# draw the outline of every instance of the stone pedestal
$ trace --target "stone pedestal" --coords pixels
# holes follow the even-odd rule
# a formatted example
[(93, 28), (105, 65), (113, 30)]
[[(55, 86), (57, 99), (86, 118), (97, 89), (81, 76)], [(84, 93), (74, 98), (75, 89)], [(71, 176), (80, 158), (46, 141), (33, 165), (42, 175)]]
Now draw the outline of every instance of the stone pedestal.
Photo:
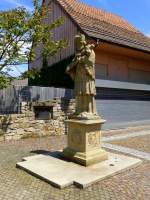
[(91, 120), (79, 120), (73, 119), (71, 120), (67, 120), (68, 126), (68, 147), (63, 150), (63, 156), (72, 161), (82, 165), (87, 166), (106, 160), (108, 157), (107, 152), (102, 149), (101, 148), (100, 140), (101, 136), (101, 125), (106, 121), (101, 119)]

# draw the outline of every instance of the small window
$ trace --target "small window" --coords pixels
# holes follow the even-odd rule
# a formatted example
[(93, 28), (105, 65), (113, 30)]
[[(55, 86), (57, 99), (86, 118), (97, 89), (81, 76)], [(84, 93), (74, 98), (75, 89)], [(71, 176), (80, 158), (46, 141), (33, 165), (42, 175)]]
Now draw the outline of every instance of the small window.
[(53, 107), (47, 106), (35, 106), (34, 109), (35, 115), (35, 119), (42, 120), (48, 120), (53, 119)]
[(108, 77), (108, 66), (105, 64), (96, 64), (96, 79), (107, 79)]
[(148, 71), (137, 70), (133, 69), (129, 69), (129, 81), (139, 83), (145, 83), (150, 84), (150, 72)]

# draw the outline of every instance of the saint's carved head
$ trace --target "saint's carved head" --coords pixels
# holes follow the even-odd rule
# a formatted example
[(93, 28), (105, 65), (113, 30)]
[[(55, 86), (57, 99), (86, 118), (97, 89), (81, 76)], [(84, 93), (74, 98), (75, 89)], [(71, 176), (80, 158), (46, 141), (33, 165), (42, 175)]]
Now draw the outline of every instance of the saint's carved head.
[(86, 42), (85, 35), (84, 35), (80, 33), (81, 34), (76, 35), (75, 38), (75, 42), (76, 50), (79, 51), (83, 49), (87, 43)]

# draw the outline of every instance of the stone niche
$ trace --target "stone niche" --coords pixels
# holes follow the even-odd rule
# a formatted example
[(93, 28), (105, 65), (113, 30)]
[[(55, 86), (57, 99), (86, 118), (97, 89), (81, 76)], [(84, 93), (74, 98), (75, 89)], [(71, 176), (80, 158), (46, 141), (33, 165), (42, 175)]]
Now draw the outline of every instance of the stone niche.
[(4, 133), (4, 140), (17, 140), (22, 138), (33, 137), (39, 137), (53, 135), (62, 135), (66, 133), (67, 132), (67, 128), (65, 122), (65, 121), (68, 117), (74, 113), (75, 103), (73, 99), (72, 100), (64, 99), (53, 99), (53, 100), (42, 102), (34, 102), (32, 103), (22, 102), (21, 107), (21, 114), (17, 114), (1, 115), (3, 116), (3, 120), (1, 120), (1, 126)]
[(48, 120), (53, 119), (53, 107), (45, 107), (47, 106), (43, 107), (36, 106), (34, 107), (35, 119), (40, 120)]

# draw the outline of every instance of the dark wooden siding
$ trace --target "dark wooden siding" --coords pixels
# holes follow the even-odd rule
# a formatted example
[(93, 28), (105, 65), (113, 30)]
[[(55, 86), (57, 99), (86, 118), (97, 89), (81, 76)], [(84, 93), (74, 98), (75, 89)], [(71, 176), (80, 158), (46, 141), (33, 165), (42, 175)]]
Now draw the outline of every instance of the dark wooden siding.
[(54, 30), (54, 39), (57, 40), (62, 39), (66, 39), (68, 43), (68, 47), (64, 49), (63, 49), (57, 54), (53, 57), (50, 57), (48, 60), (48, 62), (49, 66), (62, 60), (74, 54), (74, 36), (75, 36), (77, 32), (77, 28), (76, 26), (70, 18), (65, 12), (58, 4), (57, 2), (52, 1), (51, 6), (52, 12), (49, 17), (49, 22), (53, 22), (54, 21), (60, 17), (63, 17), (65, 21), (63, 25), (59, 27)]
[[(77, 31), (77, 27), (70, 17), (68, 15), (58, 3), (54, 1), (51, 1), (50, 8), (49, 16), (47, 20), (48, 23), (52, 23), (53, 22), (60, 17), (64, 17), (65, 22), (64, 23), (63, 25), (59, 27), (54, 29), (53, 32), (54, 36), (54, 40), (58, 40), (63, 39), (67, 40), (68, 44), (68, 47), (64, 49), (63, 49), (58, 53), (55, 56), (51, 57), (48, 58), (48, 66), (50, 66), (74, 54), (74, 36), (76, 35)], [(38, 66), (42, 67), (42, 59), (41, 54), (42, 50), (42, 46), (40, 44), (39, 46), (36, 50), (36, 54), (38, 58), (41, 57), (41, 58), (30, 64), (30, 68)], [(48, 5), (49, 0), (47, 0), (46, 4), (47, 3)]]

